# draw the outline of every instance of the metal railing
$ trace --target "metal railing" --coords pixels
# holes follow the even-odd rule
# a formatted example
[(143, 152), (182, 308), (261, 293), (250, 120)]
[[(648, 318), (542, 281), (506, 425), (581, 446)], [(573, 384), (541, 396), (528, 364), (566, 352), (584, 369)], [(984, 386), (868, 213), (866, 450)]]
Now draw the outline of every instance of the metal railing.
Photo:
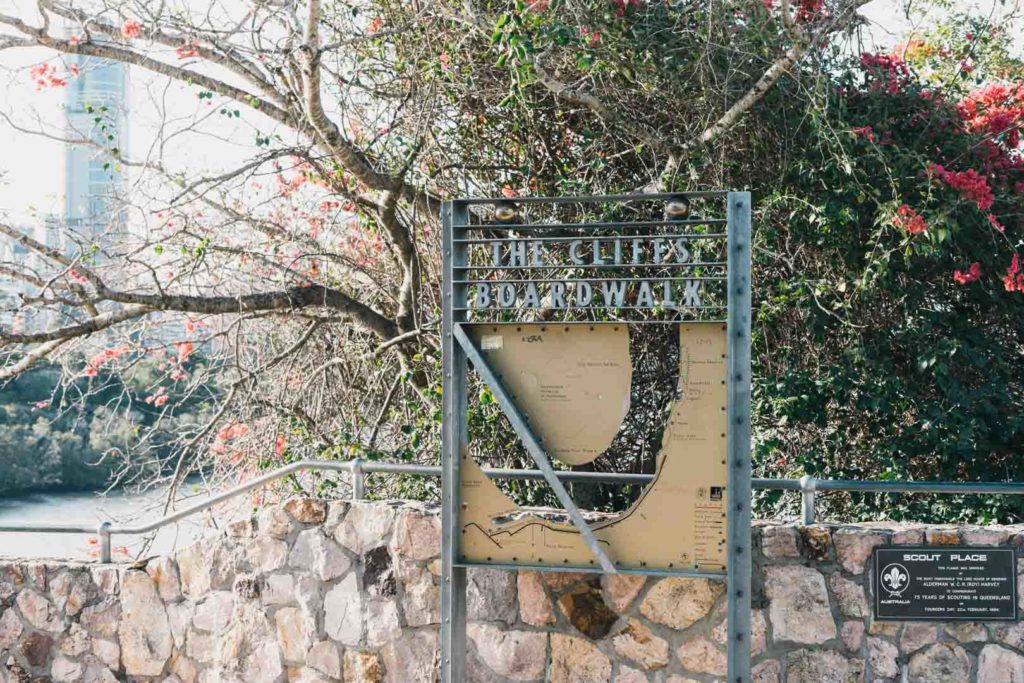
[[(348, 472), (351, 476), (352, 500), (365, 499), (366, 475), (375, 473), (435, 477), (441, 476), (441, 466), (378, 462), (356, 458), (345, 461), (302, 460), (285, 466), (215, 495), (203, 501), (146, 523), (135, 525), (120, 525), (106, 520), (96, 527), (84, 525), (0, 525), (0, 532), (97, 534), (99, 538), (99, 562), (111, 562), (112, 536), (117, 535), (141, 535), (179, 521), (237, 496), (294, 473), (310, 470)], [(773, 479), (756, 478), (751, 481), (754, 489), (800, 491), (803, 524), (814, 524), (816, 497), (818, 491), (843, 491), (861, 493), (929, 493), (953, 495), (960, 494), (991, 494), (1024, 495), (1024, 483), (1001, 482), (989, 483), (927, 482), (860, 480), (829, 480), (805, 476), (800, 479)], [(556, 476), (564, 482), (625, 484), (647, 484), (655, 477), (649, 474), (624, 474), (592, 472), (557, 471)], [(538, 470), (483, 468), (483, 472), (491, 479), (516, 480), (544, 480), (544, 474)]]

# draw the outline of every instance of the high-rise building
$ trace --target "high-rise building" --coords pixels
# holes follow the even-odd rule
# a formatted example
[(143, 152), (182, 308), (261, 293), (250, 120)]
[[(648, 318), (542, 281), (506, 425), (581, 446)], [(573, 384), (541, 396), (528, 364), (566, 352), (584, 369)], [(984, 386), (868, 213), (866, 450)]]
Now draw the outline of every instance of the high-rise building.
[(68, 55), (69, 68), (77, 67), (78, 76), (70, 80), (65, 92), (65, 104), (69, 138), (88, 138), (93, 144), (68, 144), (65, 151), (64, 221), (68, 232), (65, 251), (73, 251), (78, 243), (93, 241), (101, 242), (124, 227), (125, 219), (120, 200), (126, 183), (123, 167), (117, 161), (120, 151), (126, 148), (128, 142), (127, 105), (127, 66), (121, 62), (78, 55)]
[[(127, 67), (121, 62), (69, 54), (66, 58), (69, 70), (77, 70), (77, 76), (69, 80), (65, 90), (66, 125), (68, 139), (89, 139), (90, 144), (65, 144), (64, 201), (63, 216), (43, 215), (36, 223), (22, 226), (21, 231), (49, 247), (57, 249), (72, 258), (98, 259), (92, 245), (110, 245), (127, 225), (122, 205), (126, 179), (124, 171), (116, 159), (128, 143), (127, 104)], [(20, 310), (21, 296), (34, 289), (21, 280), (0, 275), (0, 323), (24, 330), (36, 330), (52, 322), (54, 311), (36, 313)], [(38, 273), (46, 273), (42, 258), (14, 241), (0, 238), (0, 263)]]

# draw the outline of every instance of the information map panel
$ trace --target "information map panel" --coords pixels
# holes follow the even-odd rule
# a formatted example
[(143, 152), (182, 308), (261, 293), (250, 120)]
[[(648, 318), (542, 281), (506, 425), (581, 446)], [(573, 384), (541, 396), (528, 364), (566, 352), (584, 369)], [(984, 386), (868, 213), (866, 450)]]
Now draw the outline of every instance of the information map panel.
[[(664, 431), (653, 480), (629, 509), (610, 519), (590, 525), (609, 558), (621, 569), (726, 571), (726, 330), (722, 323), (682, 323), (678, 325), (680, 356), (677, 389)], [(624, 324), (597, 323), (593, 325), (483, 324), (468, 325), (468, 331), (553, 459), (572, 466), (590, 462), (610, 446), (629, 410), (632, 372), (629, 348), (629, 327)], [(558, 512), (522, 509), (500, 491), (465, 452), (461, 469), (461, 551), (464, 561), (588, 567), (595, 559), (574, 526)]]
[(1013, 548), (977, 547), (880, 547), (875, 549), (873, 576), (875, 619), (914, 621), (920, 620), (971, 621), (1015, 620), (1017, 611), (1016, 584), (1016, 558)]

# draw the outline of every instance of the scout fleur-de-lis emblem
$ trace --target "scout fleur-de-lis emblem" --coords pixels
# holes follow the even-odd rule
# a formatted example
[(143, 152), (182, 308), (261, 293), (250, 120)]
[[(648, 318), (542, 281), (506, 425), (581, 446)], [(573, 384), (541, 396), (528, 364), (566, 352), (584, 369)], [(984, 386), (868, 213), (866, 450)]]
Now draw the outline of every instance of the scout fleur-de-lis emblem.
[(892, 596), (901, 596), (908, 586), (910, 576), (906, 568), (899, 564), (890, 564), (885, 567), (881, 575), (881, 582), (884, 589)]

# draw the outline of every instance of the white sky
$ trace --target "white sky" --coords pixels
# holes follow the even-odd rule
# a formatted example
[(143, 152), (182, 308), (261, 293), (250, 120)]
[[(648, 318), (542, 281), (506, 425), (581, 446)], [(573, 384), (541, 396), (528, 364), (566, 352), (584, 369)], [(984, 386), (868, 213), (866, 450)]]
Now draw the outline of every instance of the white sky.
[[(30, 222), (36, 217), (50, 213), (60, 214), (63, 209), (63, 143), (15, 131), (0, 117), (0, 215), (17, 223)], [(197, 117), (216, 116), (216, 105), (211, 108), (196, 98), (196, 89), (178, 84), (133, 67), (129, 75), (130, 124), (128, 158), (137, 159), (153, 156), (161, 117), (167, 117), (171, 130), (184, 128)], [(41, 122), (59, 135), (63, 124), (62, 110), (63, 94), (61, 89), (37, 91), (30, 81), (28, 71), (31, 66), (52, 57), (52, 52), (39, 48), (0, 51), (0, 110), (27, 128), (38, 128)], [(223, 168), (252, 152), (254, 114), (243, 109), (243, 121), (206, 126), (218, 136), (201, 137), (194, 134), (164, 141), (165, 160), (177, 168), (193, 171)], [(873, 0), (860, 11), (870, 22), (869, 39), (879, 48), (892, 46), (912, 25), (903, 12), (903, 0)], [(1000, 0), (972, 0), (970, 6), (990, 6)], [(17, 6), (28, 0), (15, 0)]]

